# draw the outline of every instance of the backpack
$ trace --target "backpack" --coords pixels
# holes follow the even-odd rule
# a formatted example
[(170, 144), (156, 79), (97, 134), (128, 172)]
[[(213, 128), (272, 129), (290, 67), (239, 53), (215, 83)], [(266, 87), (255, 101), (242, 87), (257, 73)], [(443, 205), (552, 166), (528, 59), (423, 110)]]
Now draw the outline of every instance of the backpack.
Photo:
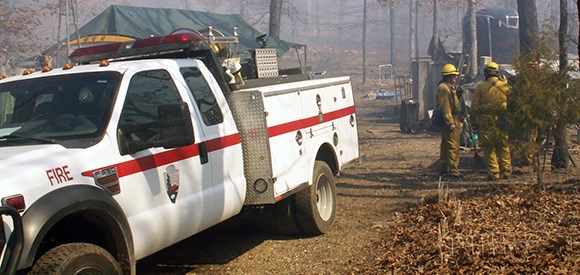
[(435, 108), (432, 115), (431, 120), (431, 126), (434, 127), (443, 127), (445, 124), (445, 122), (442, 111), (438, 108)]

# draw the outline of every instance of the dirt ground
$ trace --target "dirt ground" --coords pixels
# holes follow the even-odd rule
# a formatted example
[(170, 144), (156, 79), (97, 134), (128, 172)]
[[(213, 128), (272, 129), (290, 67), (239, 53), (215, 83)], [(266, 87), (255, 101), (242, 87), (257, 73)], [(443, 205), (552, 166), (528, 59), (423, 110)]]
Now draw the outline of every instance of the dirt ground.
[(194, 274), (198, 273), (269, 274), (297, 274), (348, 273), (357, 263), (353, 262), (363, 254), (373, 254), (369, 247), (370, 242), (382, 238), (382, 231), (395, 212), (417, 203), (423, 194), (429, 191), (436, 179), (435, 174), (431, 175), (427, 167), (438, 157), (438, 135), (425, 133), (417, 135), (402, 134), (392, 110), (385, 110), (386, 101), (357, 98), (357, 111), (366, 115), (359, 115), (360, 148), (364, 161), (345, 170), (337, 180), (337, 202), (338, 210), (333, 230), (329, 233), (319, 237), (289, 237), (276, 231), (269, 223), (267, 214), (257, 216), (246, 214), (204, 232), (144, 260), (138, 267), (139, 274)]
[[(140, 261), (138, 267), (138, 274), (338, 274), (437, 273), (491, 271), (502, 273), (513, 271), (523, 273), (533, 272), (566, 273), (580, 270), (580, 204), (579, 167), (560, 173), (545, 172), (548, 191), (530, 193), (543, 194), (532, 199), (529, 194), (536, 175), (531, 170), (517, 169), (513, 178), (496, 182), (483, 181), (485, 175), (475, 170), (474, 155), (470, 150), (462, 150), (460, 170), (466, 175), (463, 180), (440, 178), (432, 168), (438, 158), (440, 137), (438, 132), (423, 131), (417, 134), (405, 134), (400, 131), (396, 101), (370, 99), (366, 94), (376, 91), (376, 87), (355, 85), (361, 162), (345, 169), (337, 180), (337, 214), (332, 232), (316, 237), (298, 237), (281, 234), (273, 227), (268, 213), (245, 213)], [(511, 206), (518, 209), (527, 204), (538, 206), (535, 212), (527, 211), (530, 216), (560, 216), (559, 222), (546, 218), (540, 227), (537, 219), (514, 218)], [(574, 134), (571, 149), (576, 162), (580, 162), (580, 147)], [(494, 209), (501, 206), (494, 215), (478, 216), (481, 209)], [(507, 229), (511, 242), (499, 241), (499, 234)], [(523, 245), (518, 240), (526, 237), (537, 246)], [(530, 232), (552, 232), (530, 236)], [(498, 217), (496, 213), (505, 213), (507, 217)], [(475, 250), (484, 247), (483, 254)], [(491, 240), (480, 237), (491, 235)]]

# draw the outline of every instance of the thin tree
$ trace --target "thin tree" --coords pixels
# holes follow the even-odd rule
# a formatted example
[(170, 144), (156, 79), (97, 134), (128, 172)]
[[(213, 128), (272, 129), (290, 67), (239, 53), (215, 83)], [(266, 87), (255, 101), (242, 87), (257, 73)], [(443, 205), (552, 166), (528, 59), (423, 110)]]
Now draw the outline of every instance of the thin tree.
[[(552, 168), (557, 169), (568, 167), (568, 159), (570, 158), (570, 154), (568, 150), (568, 141), (566, 133), (566, 123), (557, 123), (554, 127), (554, 138), (555, 142), (554, 146), (554, 150), (551, 158)], [(568, 68), (567, 47), (568, 49), (568, 23), (567, 0), (560, 0), (560, 23), (558, 32), (559, 50), (559, 68), (561, 73), (564, 74), (567, 72)]]
[(439, 56), (439, 36), (438, 15), (438, 0), (433, 0), (433, 35), (432, 39), (433, 43), (433, 57), (436, 58)]
[(559, 48), (559, 69), (562, 71), (566, 70), (568, 66), (567, 47), (568, 49), (569, 41), (567, 36), (568, 34), (568, 17), (567, 4), (567, 0), (560, 0), (560, 23), (558, 32)]
[[(531, 56), (533, 50), (538, 51), (538, 45), (534, 42), (538, 37), (538, 28), (536, 4), (536, 0), (517, 0), (517, 7), (519, 18), (519, 43), (520, 55), (523, 60), (519, 63), (524, 63), (536, 61), (537, 58)], [(514, 88), (519, 91), (519, 94), (514, 95), (511, 100), (512, 102), (517, 102), (519, 97), (525, 93), (534, 94), (534, 92), (538, 95), (537, 89), (531, 88), (514, 82)], [(543, 188), (543, 178), (539, 168), (539, 152), (535, 152), (534, 165), (536, 168), (537, 180), (537, 184)], [(525, 66), (519, 66), (522, 68), (519, 73), (522, 79), (526, 77), (528, 71)], [(518, 104), (523, 106), (528, 105), (533, 106), (536, 102), (532, 101), (526, 104)], [(522, 121), (533, 121), (529, 118), (531, 114)], [(536, 129), (541, 126), (537, 123)], [(534, 75), (535, 71), (528, 73)], [(520, 123), (521, 126), (526, 124)], [(531, 129), (535, 127), (527, 127)], [(527, 146), (531, 146), (529, 143)]]
[(380, 3), (386, 4), (389, 8), (389, 26), (388, 26), (390, 34), (389, 36), (390, 42), (390, 62), (394, 69), (397, 64), (396, 42), (397, 42), (396, 36), (397, 32), (397, 11), (401, 9), (404, 4), (407, 0), (376, 0)]
[(409, 75), (412, 75), (412, 61), (413, 59), (416, 55), (416, 46), (415, 42), (416, 38), (416, 21), (415, 17), (417, 16), (415, 6), (417, 0), (410, 0), (409, 3), (410, 8), (409, 11), (410, 16), (409, 17), (410, 22), (409, 25)]
[(363, 5), (364, 5), (363, 12), (363, 23), (362, 28), (363, 26), (362, 49), (363, 77), (362, 84), (366, 83), (367, 70), (366, 69), (366, 40), (367, 20), (367, 0), (364, 0)]
[(191, 0), (182, 0), (182, 5), (184, 9), (187, 9), (192, 10), (196, 7), (195, 6), (192, 2)]
[[(390, 62), (392, 66), (392, 70), (393, 70), (397, 63), (396, 56), (395, 43), (396, 25), (395, 27), (396, 21), (396, 15), (395, 11), (394, 6), (395, 5), (391, 4), (389, 6), (389, 17), (390, 25), (389, 23), (390, 37)], [(580, 49), (579, 47), (579, 51), (580, 53)]]
[(415, 52), (414, 57), (416, 59), (420, 58), (419, 57), (419, 47), (418, 49), (419, 43), (418, 33), (419, 29), (419, 10), (420, 2), (417, 0), (415, 3), (414, 9), (415, 19), (414, 26), (415, 24), (414, 42), (413, 40)]
[(269, 35), (273, 37), (279, 38), (280, 36), (281, 19), (282, 7), (282, 0), (271, 0), (270, 3), (270, 10), (269, 31)]
[(468, 20), (469, 24), (468, 34), (464, 39), (466, 39), (466, 43), (469, 47), (465, 50), (469, 56), (469, 62), (468, 80), (474, 80), (478, 73), (478, 55), (477, 34), (476, 11), (476, 0), (468, 0)]
[(314, 19), (315, 17), (316, 31), (316, 36), (320, 38), (321, 32), (320, 16), (319, 9), (320, 1), (316, 1), (314, 5), (315, 10), (315, 14)]
[(520, 53), (525, 56), (530, 53), (534, 46), (538, 36), (538, 24), (537, 15), (536, 0), (517, 0), (517, 6), (519, 17), (519, 27)]
[(339, 24), (338, 31), (338, 35), (343, 34), (344, 32), (344, 15), (346, 10), (345, 5), (345, 0), (340, 0), (339, 3), (338, 23)]

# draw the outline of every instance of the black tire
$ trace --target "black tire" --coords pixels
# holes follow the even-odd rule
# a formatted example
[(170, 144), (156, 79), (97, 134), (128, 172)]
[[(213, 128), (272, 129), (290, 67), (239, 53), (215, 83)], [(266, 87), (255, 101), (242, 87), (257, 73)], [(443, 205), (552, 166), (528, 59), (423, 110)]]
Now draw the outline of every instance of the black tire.
[(414, 134), (416, 134), (420, 132), (420, 129), (418, 125), (413, 125), (409, 127), (409, 133)]
[(328, 165), (322, 161), (316, 161), (313, 173), (312, 185), (305, 189), (299, 192), (295, 196), (296, 218), (301, 227), (306, 234), (317, 235), (324, 234), (331, 230), (336, 214), (336, 189), (334, 176)]
[(273, 213), (273, 217), (274, 223), (278, 231), (283, 234), (292, 235), (298, 235), (304, 233), (297, 220), (296, 219), (296, 208), (294, 202), (294, 196), (287, 198), (280, 201), (274, 205)]
[(108, 251), (98, 246), (87, 243), (68, 243), (56, 247), (50, 250), (41, 257), (34, 265), (30, 274), (93, 274), (103, 275), (116, 274), (122, 274), (121, 268), (119, 264)]

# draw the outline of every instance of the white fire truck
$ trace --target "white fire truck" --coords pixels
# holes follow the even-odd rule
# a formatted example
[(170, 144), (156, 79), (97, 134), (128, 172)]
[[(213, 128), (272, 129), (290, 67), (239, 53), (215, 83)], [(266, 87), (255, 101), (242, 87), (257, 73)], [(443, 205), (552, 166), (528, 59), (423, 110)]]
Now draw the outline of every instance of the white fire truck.
[(137, 261), (240, 213), (243, 209), (255, 207), (275, 207), (281, 229), (312, 235), (322, 234), (330, 230), (336, 214), (336, 196), (335, 177), (345, 164), (355, 161), (359, 156), (355, 106), (349, 77), (311, 79), (305, 74), (289, 75), (273, 66), (271, 49), (249, 50), (250, 58), (222, 58), (217, 53), (225, 49), (208, 44), (208, 38), (195, 32), (182, 32), (170, 35), (78, 49), (69, 56), (75, 65), (66, 64), (60, 69), (45, 68), (36, 72), (25, 71), (22, 75), (0, 80), (0, 166), (3, 176), (0, 180), (0, 196), (2, 207), (15, 209), (19, 215), (2, 215), (0, 244), (3, 248), (3, 272), (11, 273), (19, 269), (33, 273), (68, 274), (135, 274)]

